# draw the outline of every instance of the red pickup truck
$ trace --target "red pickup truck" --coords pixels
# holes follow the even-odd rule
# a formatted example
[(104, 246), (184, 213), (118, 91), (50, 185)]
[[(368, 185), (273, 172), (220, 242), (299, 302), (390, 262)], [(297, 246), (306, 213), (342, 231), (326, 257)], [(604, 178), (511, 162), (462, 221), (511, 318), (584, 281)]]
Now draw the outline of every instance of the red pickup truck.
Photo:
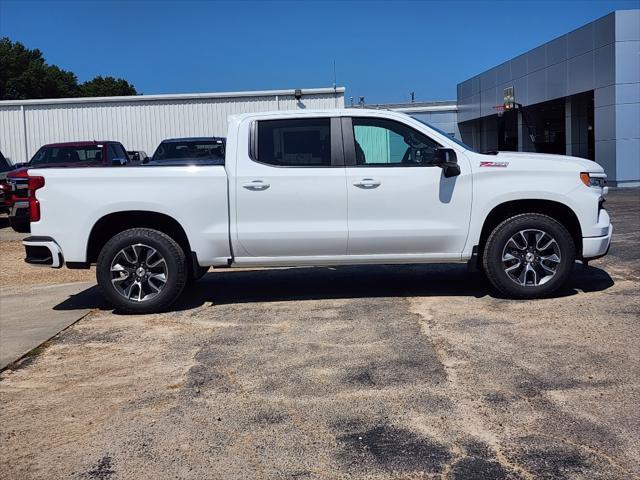
[(57, 143), (42, 146), (27, 164), (20, 168), (11, 172), (7, 176), (7, 182), (9, 186), (9, 197), (7, 201), (9, 212), (9, 222), (14, 230), (25, 233), (29, 231), (29, 226), (28, 177), (27, 172), (29, 168), (91, 167), (116, 165), (121, 166), (128, 164), (128, 156), (126, 150), (121, 143), (114, 141), (83, 141), (79, 142)]

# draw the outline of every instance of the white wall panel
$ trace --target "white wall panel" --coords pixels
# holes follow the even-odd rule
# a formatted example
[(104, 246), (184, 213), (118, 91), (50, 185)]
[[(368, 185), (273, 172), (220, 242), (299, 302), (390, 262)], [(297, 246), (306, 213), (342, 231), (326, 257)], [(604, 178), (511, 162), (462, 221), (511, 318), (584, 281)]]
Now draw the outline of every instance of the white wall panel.
[(16, 163), (22, 162), (25, 155), (25, 147), (24, 130), (23, 115), (20, 106), (8, 106), (0, 109), (0, 150), (11, 162)]
[[(86, 140), (119, 140), (128, 150), (145, 150), (150, 156), (162, 139), (177, 137), (202, 136), (226, 136), (227, 116), (239, 113), (299, 109), (327, 109), (344, 107), (344, 88), (304, 90), (301, 101), (294, 99), (293, 90), (215, 94), (167, 95), (110, 98), (106, 99), (77, 99), (10, 101), (0, 102), (0, 150), (15, 163), (29, 160), (39, 147), (46, 143)], [(26, 139), (23, 125), (26, 121)]]

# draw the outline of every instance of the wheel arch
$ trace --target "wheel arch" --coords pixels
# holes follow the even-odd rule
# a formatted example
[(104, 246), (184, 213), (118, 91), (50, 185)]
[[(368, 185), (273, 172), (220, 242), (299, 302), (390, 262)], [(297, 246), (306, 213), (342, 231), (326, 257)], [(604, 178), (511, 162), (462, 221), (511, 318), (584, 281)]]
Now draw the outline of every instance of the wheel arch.
[(87, 263), (95, 263), (101, 250), (110, 238), (123, 231), (133, 228), (151, 228), (164, 233), (173, 238), (184, 251), (186, 256), (190, 256), (192, 252), (188, 238), (184, 229), (179, 222), (169, 215), (152, 211), (140, 210), (130, 210), (110, 213), (100, 218), (92, 227), (87, 244)]
[(482, 258), (486, 242), (491, 232), (501, 223), (505, 220), (519, 214), (530, 213), (536, 213), (546, 215), (556, 220), (564, 226), (569, 232), (575, 244), (577, 258), (581, 258), (582, 242), (582, 230), (576, 213), (567, 205), (557, 201), (542, 199), (524, 199), (518, 200), (506, 201), (494, 207), (485, 218), (478, 243), (478, 258)]

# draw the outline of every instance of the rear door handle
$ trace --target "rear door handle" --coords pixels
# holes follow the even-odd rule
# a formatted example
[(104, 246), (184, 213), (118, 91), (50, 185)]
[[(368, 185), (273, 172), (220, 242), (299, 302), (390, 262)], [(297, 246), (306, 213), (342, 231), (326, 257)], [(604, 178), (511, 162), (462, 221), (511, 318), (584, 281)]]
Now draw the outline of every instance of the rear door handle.
[(260, 191), (268, 189), (270, 186), (270, 184), (266, 183), (261, 180), (255, 180), (253, 181), (248, 183), (242, 184), (243, 188), (254, 191)]
[(365, 178), (357, 182), (356, 181), (353, 185), (360, 188), (366, 189), (370, 189), (375, 188), (381, 185), (381, 181), (371, 178)]

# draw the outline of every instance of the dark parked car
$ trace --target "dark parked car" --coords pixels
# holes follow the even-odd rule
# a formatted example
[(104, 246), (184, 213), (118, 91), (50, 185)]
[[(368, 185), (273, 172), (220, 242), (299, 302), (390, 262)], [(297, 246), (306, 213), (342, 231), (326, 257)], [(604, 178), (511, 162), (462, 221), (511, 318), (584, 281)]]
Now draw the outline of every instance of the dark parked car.
[(122, 166), (129, 163), (127, 152), (121, 143), (113, 141), (84, 141), (50, 144), (42, 146), (27, 164), (20, 168), (9, 173), (7, 179), (11, 193), (8, 201), (9, 215), (9, 222), (13, 229), (19, 232), (29, 232), (28, 176), (27, 171), (31, 168), (55, 168), (112, 166), (113, 165)]
[(187, 138), (166, 139), (162, 141), (153, 155), (149, 164), (156, 165), (187, 165), (191, 164), (224, 165), (226, 139), (222, 137), (191, 137)]
[(145, 151), (127, 151), (128, 159), (129, 157), (130, 162), (139, 164), (142, 163), (147, 163), (149, 160), (149, 158)]
[(8, 213), (9, 209), (9, 205), (10, 189), (8, 184), (6, 180), (8, 173), (15, 169), (15, 168), (4, 156), (0, 150), (0, 213)]

